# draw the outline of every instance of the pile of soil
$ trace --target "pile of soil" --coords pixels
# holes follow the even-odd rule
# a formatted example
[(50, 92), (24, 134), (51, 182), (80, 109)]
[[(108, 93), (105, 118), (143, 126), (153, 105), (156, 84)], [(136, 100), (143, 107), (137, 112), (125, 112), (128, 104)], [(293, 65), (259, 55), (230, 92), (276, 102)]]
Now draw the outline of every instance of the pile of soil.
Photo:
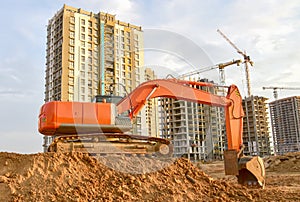
[(266, 169), (268, 170), (266, 171), (286, 172), (300, 172), (300, 152), (290, 152), (292, 153), (287, 153), (283, 155), (277, 156), (272, 156), (264, 159)]
[[(300, 201), (300, 181), (295, 181), (291, 185), (289, 180), (285, 183), (286, 176), (281, 175), (278, 179), (273, 177), (267, 180), (266, 190), (256, 189), (248, 189), (238, 184), (234, 177), (230, 180), (223, 178), (213, 178), (195, 166), (189, 161), (185, 159), (159, 159), (143, 157), (125, 156), (93, 157), (80, 153), (53, 153), (21, 154), (1, 152), (0, 155), (0, 201), (118, 201), (234, 201)], [(215, 165), (215, 173), (224, 171)], [(293, 176), (300, 177), (297, 174)]]
[[(239, 201), (248, 201), (252, 199), (252, 195), (248, 194), (246, 188), (229, 184), (224, 181), (214, 180), (193, 165), (192, 163), (185, 159), (178, 159), (170, 161), (155, 159), (151, 159), (144, 157), (118, 157), (110, 158), (111, 162), (116, 161), (115, 167), (124, 167), (129, 166), (129, 170), (135, 165), (140, 168), (159, 165), (162, 166), (160, 171), (157, 166), (155, 172), (149, 172), (143, 171), (143, 174), (126, 173), (104, 165), (102, 160), (97, 159), (81, 153), (70, 153), (66, 154), (58, 153), (44, 153), (25, 155), (10, 153), (0, 153), (0, 201), (213, 201), (233, 201), (232, 199)], [(168, 166), (164, 165), (168, 162)]]

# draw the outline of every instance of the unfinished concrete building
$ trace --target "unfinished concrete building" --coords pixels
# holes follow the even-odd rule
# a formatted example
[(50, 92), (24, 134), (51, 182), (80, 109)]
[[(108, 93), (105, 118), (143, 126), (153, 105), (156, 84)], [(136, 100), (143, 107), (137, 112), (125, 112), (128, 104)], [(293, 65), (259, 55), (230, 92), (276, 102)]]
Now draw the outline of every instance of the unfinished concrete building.
[[(217, 159), (223, 159), (223, 152), (225, 148), (225, 136), (224, 113), (224, 109), (220, 107), (211, 107), (211, 106), (184, 101), (173, 99), (166, 98), (160, 99), (161, 113), (161, 132), (163, 138), (171, 139), (174, 146), (174, 156), (179, 157), (183, 156), (193, 161)], [(216, 87), (201, 87), (202, 89), (215, 94), (219, 91)], [(200, 80), (203, 81), (208, 82), (208, 80)]]
[(289, 152), (293, 152), (300, 151), (300, 96), (295, 96), (291, 97), (285, 98), (278, 100), (269, 103), (270, 108), (271, 122), (273, 134), (275, 152), (280, 155)]
[(263, 156), (270, 155), (272, 151), (271, 148), (269, 126), (268, 117), (267, 104), (266, 102), (267, 98), (258, 96), (251, 96), (243, 99), (243, 107), (245, 115), (243, 121), (243, 142), (245, 146), (244, 153), (246, 155), (256, 155)]

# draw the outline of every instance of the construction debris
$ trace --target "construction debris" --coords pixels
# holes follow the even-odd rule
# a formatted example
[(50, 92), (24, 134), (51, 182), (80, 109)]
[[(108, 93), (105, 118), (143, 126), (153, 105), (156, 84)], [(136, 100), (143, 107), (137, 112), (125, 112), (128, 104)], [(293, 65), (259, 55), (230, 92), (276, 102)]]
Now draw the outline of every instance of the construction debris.
[(269, 171), (286, 172), (293, 172), (300, 173), (300, 152), (291, 152), (283, 155), (277, 156), (272, 156), (264, 159), (266, 169)]

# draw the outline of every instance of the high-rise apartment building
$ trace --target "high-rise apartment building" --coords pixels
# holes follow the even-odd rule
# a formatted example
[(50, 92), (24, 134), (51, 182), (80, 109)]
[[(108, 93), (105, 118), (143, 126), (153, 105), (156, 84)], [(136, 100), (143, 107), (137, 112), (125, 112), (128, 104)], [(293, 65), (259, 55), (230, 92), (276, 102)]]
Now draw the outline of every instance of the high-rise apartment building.
[(267, 98), (258, 96), (251, 96), (243, 99), (243, 108), (245, 115), (243, 119), (243, 143), (245, 147), (244, 154), (249, 155), (256, 155), (263, 156), (270, 155), (272, 152), (271, 143), (271, 139), (269, 129), (268, 115), (267, 108), (267, 104), (266, 102)]
[[(117, 20), (115, 16), (110, 14), (101, 12), (97, 13), (90, 12), (65, 5), (48, 21), (47, 32), (46, 66), (45, 83), (45, 102), (54, 100), (67, 101), (75, 101), (88, 102), (92, 101), (93, 97), (98, 94), (104, 95), (114, 93), (112, 94), (124, 96), (145, 80), (145, 75), (143, 47), (143, 32), (140, 26), (137, 26)], [(133, 130), (134, 133), (141, 134), (144, 123), (138, 123)], [(46, 139), (45, 145), (50, 144)]]
[(143, 32), (140, 27), (116, 20), (115, 16), (107, 13), (100, 12), (96, 14), (90, 12), (64, 5), (62, 9), (57, 12), (53, 18), (49, 20), (47, 31), (47, 45), (46, 68), (45, 101), (55, 100), (70, 101), (91, 101), (96, 94), (109, 94), (113, 88), (115, 94), (125, 95), (126, 90), (130, 91), (143, 81), (142, 75), (144, 71), (142, 67), (144, 62), (143, 49)]
[[(194, 161), (213, 159), (223, 159), (223, 152), (225, 148), (225, 136), (224, 109), (220, 107), (214, 107), (206, 105), (174, 99), (165, 98), (160, 100), (161, 122), (160, 120), (162, 137), (169, 139), (171, 139), (174, 147), (174, 156), (178, 157), (183, 156)], [(220, 91), (215, 87), (201, 87), (201, 89), (216, 94)], [(201, 82), (209, 82), (206, 79)]]
[(275, 153), (280, 155), (285, 153), (290, 152), (300, 151), (300, 96), (295, 96), (291, 97), (285, 98), (278, 100), (269, 103), (270, 108), (271, 122), (273, 134)]

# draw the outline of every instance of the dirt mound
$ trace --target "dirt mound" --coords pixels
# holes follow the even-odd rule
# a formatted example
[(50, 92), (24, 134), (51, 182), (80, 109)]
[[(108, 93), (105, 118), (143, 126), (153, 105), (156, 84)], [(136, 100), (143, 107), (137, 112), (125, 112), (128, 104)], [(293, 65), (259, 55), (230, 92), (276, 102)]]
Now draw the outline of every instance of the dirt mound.
[[(299, 178), (300, 172), (292, 174), (279, 174), (275, 172), (269, 178), (267, 173), (267, 185), (265, 190), (255, 189), (248, 189), (239, 185), (234, 177), (230, 178), (218, 178), (213, 179), (186, 159), (152, 159), (144, 157), (134, 157), (118, 156), (100, 157), (96, 158), (80, 153), (70, 153), (66, 154), (58, 153), (43, 153), (26, 155), (11, 153), (0, 153), (0, 201), (104, 201), (300, 201), (300, 181), (294, 180)], [(208, 168), (206, 170), (216, 174), (224, 171), (217, 166)], [(298, 155), (293, 154), (298, 161)], [(273, 161), (269, 161), (271, 166)]]
[[(113, 165), (117, 167), (129, 165), (134, 168), (133, 161), (138, 167), (149, 167), (149, 164), (162, 166), (162, 170), (150, 172), (142, 174), (124, 173), (104, 165), (99, 161), (92, 157), (79, 153), (60, 154), (56, 153), (44, 153), (28, 155), (24, 155), (11, 153), (0, 153), (0, 201), (252, 201), (252, 195), (248, 193), (246, 188), (219, 180), (214, 180), (197, 168), (187, 160), (183, 159), (178, 159), (171, 162), (164, 161), (157, 159), (150, 159), (134, 157), (120, 157), (120, 159), (110, 158), (111, 162), (118, 162)], [(168, 163), (168, 166), (164, 167), (164, 163)]]
[(272, 156), (264, 159), (266, 170), (267, 168), (267, 171), (285, 172), (300, 172), (300, 152), (291, 152), (293, 153), (288, 153), (283, 155), (277, 156)]

